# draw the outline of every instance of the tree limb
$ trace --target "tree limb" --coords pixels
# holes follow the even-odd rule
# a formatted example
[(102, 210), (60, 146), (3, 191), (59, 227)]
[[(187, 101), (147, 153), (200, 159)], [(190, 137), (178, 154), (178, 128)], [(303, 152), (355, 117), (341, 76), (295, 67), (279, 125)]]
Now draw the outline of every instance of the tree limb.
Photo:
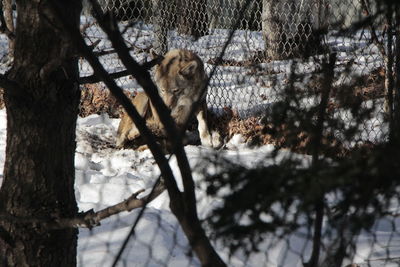
[[(93, 75), (81, 77), (78, 79), (79, 84), (88, 84), (97, 83), (103, 80), (95, 74), (93, 74)], [(130, 74), (127, 70), (122, 70), (124, 71), (120, 71), (113, 73), (109, 74), (110, 78), (115, 79), (121, 78), (127, 76), (131, 75)]]
[[(114, 96), (121, 104), (137, 127), (139, 131), (146, 141), (148, 146), (152, 153), (156, 162), (159, 167), (167, 187), (170, 197), (181, 198), (181, 194), (176, 183), (174, 176), (167, 160), (164, 155), (163, 151), (157, 142), (154, 135), (147, 126), (145, 121), (138, 112), (129, 99), (123, 92), (123, 91), (109, 75), (93, 52), (88, 46), (80, 33), (79, 29), (75, 29), (63, 15), (59, 10), (57, 6), (57, 1), (49, 1), (52, 4), (53, 10), (56, 14), (69, 37), (73, 40), (82, 56), (84, 56), (93, 69), (95, 74), (102, 79), (102, 80)], [(148, 72), (143, 70), (137, 62), (135, 70), (139, 72), (134, 72), (129, 68), (126, 69), (134, 76), (144, 84), (144, 88), (152, 87), (156, 95), (162, 103), (165, 107), (165, 105), (157, 94), (157, 89), (152, 81)], [(164, 113), (169, 114), (168, 109)], [(127, 57), (131, 58), (129, 52)]]
[[(317, 117), (317, 121), (314, 130), (312, 142), (313, 142), (312, 159), (312, 168), (316, 170), (320, 169), (319, 164), (319, 154), (321, 150), (321, 143), (323, 135), (324, 126), (329, 98), (332, 89), (332, 85), (334, 77), (334, 70), (336, 62), (336, 53), (331, 53), (329, 57), (328, 61), (323, 63), (323, 72), (324, 72), (321, 96), (320, 102), (318, 106)], [(310, 258), (308, 262), (303, 265), (307, 267), (318, 267), (322, 243), (322, 228), (324, 216), (324, 192), (315, 192), (318, 196), (315, 205), (315, 218), (313, 230), (312, 250)], [(322, 182), (317, 180), (314, 182), (318, 185)]]
[[(104, 14), (100, 6), (96, 0), (90, 0), (94, 16), (103, 30), (107, 35), (116, 50), (119, 57), (124, 65), (134, 76), (145, 91), (150, 99), (165, 129), (168, 139), (171, 143), (172, 148), (177, 160), (178, 166), (181, 173), (184, 190), (182, 193), (176, 191), (176, 180), (165, 179), (166, 185), (170, 198), (170, 206), (171, 210), (177, 218), (192, 248), (195, 252), (203, 266), (225, 266), (225, 264), (215, 251), (206, 235), (198, 217), (197, 211), (194, 182), (190, 166), (183, 145), (182, 140), (183, 132), (179, 131), (171, 116), (169, 111), (165, 104), (159, 96), (157, 88), (148, 75), (148, 72), (143, 72), (136, 61), (130, 56), (129, 51), (123, 39), (117, 23), (111, 14)], [(248, 4), (244, 4), (243, 11), (247, 8)]]
[[(382, 40), (379, 40), (378, 36), (377, 36), (375, 28), (372, 23), (373, 23), (372, 20), (368, 20), (368, 25), (370, 29), (371, 35), (371, 39), (373, 43), (377, 46), (380, 52), (384, 59), (386, 57), (386, 53), (384, 44)], [(369, 8), (365, 0), (360, 0), (361, 6), (364, 11), (366, 16), (368, 17), (371, 16), (371, 13)]]
[[(170, 114), (170, 111), (161, 98), (158, 93), (158, 89), (155, 84), (154, 84), (148, 71), (143, 69), (131, 56), (128, 47), (127, 47), (116, 22), (112, 15), (107, 13), (105, 15), (97, 1), (90, 1), (92, 5), (93, 14), (102, 29), (107, 35), (122, 62), (126, 68), (142, 87), (151, 101), (158, 114), (167, 134), (168, 140), (172, 142), (172, 147), (177, 147), (180, 153), (174, 153), (177, 157), (177, 161), (179, 165), (184, 164), (189, 168), (189, 172), (191, 176), (190, 168), (188, 161), (184, 152), (181, 135), (175, 123)], [(167, 177), (163, 175), (165, 179), (166, 186), (170, 196), (172, 205), (176, 204), (178, 207), (172, 207), (170, 210), (182, 212), (183, 210), (181, 199), (182, 195), (177, 186), (174, 175)], [(185, 180), (184, 175), (182, 173), (183, 180)], [(139, 128), (138, 128), (140, 133), (143, 135)]]
[[(103, 80), (95, 74), (93, 74), (93, 75), (81, 77), (79, 79), (79, 84), (96, 83), (97, 83)], [(143, 69), (148, 70), (149, 70), (160, 62), (161, 60), (160, 58), (156, 58), (148, 62), (143, 63), (141, 66)], [(116, 79), (127, 76), (131, 75), (129, 71), (128, 70), (125, 70), (117, 72), (109, 74), (108, 74), (112, 79)]]
[(207, 256), (203, 257), (200, 253), (204, 252), (203, 248), (205, 243), (209, 243), (205, 246), (211, 247), (198, 218), (195, 191), (195, 187), (190, 166), (184, 148), (182, 141), (182, 132), (178, 129), (176, 124), (171, 116), (168, 108), (158, 93), (158, 89), (152, 81), (148, 72), (143, 70), (140, 66), (130, 55), (129, 50), (120, 32), (116, 21), (110, 13), (104, 13), (97, 1), (91, 0), (94, 16), (102, 29), (107, 35), (122, 62), (129, 72), (135, 77), (137, 81), (143, 88), (153, 105), (164, 127), (169, 142), (171, 142), (172, 151), (176, 156), (177, 162), (181, 175), (184, 189), (182, 193), (179, 191), (174, 177), (165, 177), (165, 182), (170, 198), (170, 206), (171, 210), (180, 223), (192, 247), (199, 257), (200, 260), (209, 260)]
[(92, 228), (99, 225), (102, 220), (125, 211), (130, 211), (144, 206), (159, 196), (166, 189), (163, 183), (159, 181), (155, 186), (154, 190), (148, 195), (142, 198), (136, 198), (140, 193), (144, 192), (144, 188), (134, 193), (127, 199), (119, 203), (96, 212), (92, 210), (78, 214), (78, 216), (74, 218), (54, 218), (50, 220), (43, 218), (21, 217), (3, 213), (0, 214), (0, 220), (9, 221), (14, 223), (35, 225), (34, 226), (39, 229), (54, 230), (69, 228)]
[(135, 193), (130, 197), (128, 199), (113, 206), (111, 206), (96, 213), (97, 214), (94, 218), (99, 221), (118, 213), (125, 211), (130, 211), (137, 208), (142, 207), (153, 200), (166, 190), (165, 186), (161, 179), (155, 186), (150, 194), (140, 199), (137, 199), (137, 195), (143, 192), (145, 190), (141, 190)]
[(126, 45), (118, 29), (118, 25), (112, 17), (104, 15), (97, 1), (91, 1), (95, 16), (101, 27), (107, 34), (117, 52), (119, 57), (128, 71), (132, 74), (143, 88), (152, 102), (166, 130), (168, 139), (172, 144), (182, 176), (184, 188), (184, 193), (180, 192), (171, 169), (159, 145), (154, 142), (154, 137), (147, 127), (145, 122), (122, 91), (109, 76), (91, 50), (88, 48), (79, 31), (73, 27), (63, 17), (62, 13), (57, 10), (57, 3), (53, 0), (51, 3), (60, 20), (64, 25), (65, 29), (76, 44), (78, 48), (91, 65), (95, 73), (100, 76), (113, 94), (121, 103), (139, 130), (140, 134), (145, 138), (150, 149), (161, 171), (167, 189), (170, 197), (170, 206), (172, 211), (180, 223), (188, 239), (190, 244), (204, 266), (225, 266), (224, 262), (215, 251), (205, 233), (198, 218), (197, 214), (196, 201), (194, 189), (194, 183), (189, 163), (183, 147), (182, 136), (170, 114), (170, 112), (161, 98), (158, 94), (158, 89), (152, 81), (149, 72), (145, 70), (132, 58)]

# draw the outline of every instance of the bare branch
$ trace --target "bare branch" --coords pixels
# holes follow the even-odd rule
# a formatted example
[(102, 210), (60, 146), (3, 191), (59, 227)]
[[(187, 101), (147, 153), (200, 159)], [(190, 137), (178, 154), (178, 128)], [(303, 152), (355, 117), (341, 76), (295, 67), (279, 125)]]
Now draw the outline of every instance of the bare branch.
[[(101, 56), (108, 55), (116, 53), (117, 52), (113, 49), (109, 49), (101, 51), (96, 51), (93, 53), (97, 56)], [(133, 48), (129, 49), (132, 50), (133, 50)], [(99, 40), (100, 42), (100, 39)]]
[[(174, 176), (162, 149), (158, 144), (154, 135), (148, 128), (144, 119), (140, 115), (132, 104), (130, 100), (123, 92), (123, 91), (109, 75), (92, 51), (83, 38), (79, 30), (70, 24), (68, 20), (64, 18), (63, 14), (57, 7), (57, 1), (51, 1), (53, 9), (63, 26), (66, 32), (74, 42), (80, 52), (86, 59), (89, 63), (98, 77), (104, 82), (116, 99), (120, 102), (139, 130), (141, 134), (145, 139), (158, 165), (165, 180), (167, 188), (171, 197), (181, 198), (181, 194), (177, 186)], [(146, 87), (152, 86), (154, 93), (159, 98), (156, 87), (152, 82), (149, 73), (141, 68), (139, 64), (134, 68), (139, 72), (133, 72), (135, 77), (143, 83), (143, 79)], [(127, 68), (127, 70), (132, 73), (131, 69)], [(130, 58), (129, 51), (127, 56)], [(167, 109), (166, 111), (167, 115), (169, 113)], [(160, 98), (160, 100), (164, 104)]]
[[(79, 84), (86, 84), (97, 83), (103, 80), (95, 74), (93, 74), (93, 75), (81, 77), (78, 79)], [(131, 74), (126, 70), (122, 70), (124, 71), (121, 71), (109, 74), (110, 78), (115, 79), (117, 79), (123, 77), (128, 76)]]
[(79, 214), (78, 217), (72, 218), (55, 218), (51, 220), (43, 218), (19, 217), (9, 214), (0, 213), (0, 219), (3, 220), (13, 222), (13, 223), (28, 224), (32, 225), (39, 229), (54, 230), (69, 228), (92, 228), (99, 225), (102, 220), (125, 211), (131, 211), (131, 210), (143, 207), (156, 198), (166, 189), (163, 183), (159, 181), (155, 186), (154, 190), (148, 195), (140, 199), (136, 197), (145, 190), (142, 189), (134, 193), (127, 199), (119, 203), (96, 212), (92, 210)]
[[(79, 84), (96, 83), (100, 82), (102, 80), (95, 74), (92, 75), (79, 78)], [(140, 66), (144, 69), (148, 70), (152, 68), (154, 66), (159, 63), (161, 59), (160, 58), (156, 58), (152, 60), (144, 63)], [(129, 71), (125, 70), (121, 71), (109, 74), (109, 75), (112, 79), (116, 79), (127, 76), (131, 75)]]
[(92, 22), (88, 22), (83, 25), (80, 27), (80, 32), (81, 30), (82, 35), (85, 35), (86, 30), (91, 27), (95, 25), (96, 24), (95, 21), (90, 21)]
[(137, 199), (137, 195), (143, 192), (145, 190), (141, 190), (132, 195), (131, 197), (124, 201), (113, 206), (111, 206), (96, 213), (95, 219), (99, 221), (103, 219), (111, 216), (115, 214), (119, 213), (123, 211), (130, 211), (137, 208), (142, 207), (146, 206), (145, 205), (153, 200), (166, 190), (164, 183), (160, 181), (155, 186), (154, 190), (148, 195), (147, 196), (140, 199)]
[[(375, 28), (372, 23), (373, 23), (372, 20), (369, 20), (368, 23), (370, 29), (372, 42), (377, 46), (380, 52), (384, 59), (386, 57), (386, 53), (384, 44), (382, 40), (379, 40), (378, 36), (377, 36)], [(371, 16), (370, 8), (368, 6), (365, 0), (360, 0), (361, 6), (367, 17)]]
[(167, 136), (173, 147), (182, 176), (184, 187), (184, 194), (180, 192), (169, 164), (161, 150), (160, 146), (156, 143), (153, 135), (146, 126), (144, 119), (140, 116), (129, 100), (122, 91), (109, 76), (92, 51), (88, 48), (79, 31), (69, 24), (67, 20), (63, 18), (63, 14), (57, 10), (57, 1), (50, 1), (57, 15), (67, 32), (76, 44), (78, 49), (91, 65), (94, 71), (103, 81), (114, 95), (121, 103), (139, 130), (140, 134), (145, 138), (150, 149), (161, 171), (167, 189), (170, 197), (170, 206), (172, 211), (180, 223), (193, 249), (204, 266), (225, 266), (225, 264), (213, 248), (202, 227), (197, 215), (197, 211), (193, 180), (191, 170), (182, 142), (181, 134), (170, 114), (169, 110), (158, 94), (158, 89), (151, 80), (150, 73), (142, 68), (131, 56), (118, 28), (116, 21), (112, 19), (112, 16), (105, 16), (97, 2), (93, 0), (91, 2), (97, 21), (107, 35), (116, 50), (119, 57), (126, 68), (136, 79), (143, 88), (152, 102), (166, 130)]
[[(171, 143), (181, 173), (184, 190), (182, 200), (182, 194), (176, 192), (176, 180), (172, 181), (166, 178), (165, 180), (168, 192), (170, 196), (170, 208), (180, 223), (193, 249), (204, 266), (226, 266), (215, 251), (205, 233), (198, 218), (197, 211), (194, 184), (191, 170), (182, 142), (182, 134), (177, 128), (175, 123), (169, 113), (169, 111), (158, 94), (157, 89), (148, 75), (148, 72), (143, 72), (136, 61), (130, 56), (128, 49), (122, 37), (117, 24), (115, 20), (111, 14), (104, 14), (101, 8), (96, 0), (90, 0), (94, 12), (94, 16), (103, 30), (107, 35), (117, 52), (120, 59), (125, 66), (134, 76), (145, 91), (153, 104), (160, 119), (165, 128), (168, 139)], [(242, 7), (245, 11), (249, 1)]]
[[(198, 218), (195, 193), (195, 187), (191, 169), (182, 142), (182, 132), (178, 130), (169, 110), (161, 98), (158, 94), (158, 89), (152, 81), (148, 72), (143, 70), (137, 62), (132, 58), (116, 23), (111, 14), (104, 14), (96, 0), (90, 0), (92, 5), (95, 17), (103, 31), (106, 33), (122, 62), (127, 69), (136, 79), (143, 88), (147, 94), (157, 112), (166, 132), (167, 137), (170, 142), (177, 159), (178, 166), (181, 174), (184, 191), (181, 193), (178, 188), (174, 177), (164, 177), (166, 185), (170, 198), (170, 208), (181, 224), (190, 243), (194, 250), (198, 253), (203, 253), (204, 247), (210, 248), (206, 251), (215, 254), (211, 257), (218, 257), (213, 249), (202, 228)], [(206, 260), (210, 258), (206, 256), (198, 254), (199, 258)], [(219, 258), (218, 261), (222, 262)]]
[[(145, 91), (152, 103), (158, 114), (167, 134), (168, 140), (172, 143), (172, 147), (175, 148), (174, 154), (176, 155), (178, 164), (181, 171), (184, 185), (187, 176), (192, 182), (191, 189), (194, 193), (194, 188), (193, 179), (191, 179), (191, 170), (184, 150), (181, 136), (182, 136), (170, 114), (170, 111), (161, 98), (158, 93), (158, 89), (151, 79), (149, 72), (141, 67), (130, 55), (129, 50), (119, 30), (117, 23), (111, 14), (104, 14), (100, 6), (96, 1), (91, 1), (94, 16), (102, 29), (107, 35), (122, 62), (126, 68), (136, 79)], [(177, 186), (174, 175), (167, 177), (163, 175), (169, 194), (172, 200), (171, 203), (173, 212), (182, 213), (183, 209), (182, 205), (189, 204), (195, 206), (195, 198), (191, 199), (187, 199), (183, 202), (181, 202), (181, 194)], [(139, 127), (140, 134), (145, 137)], [(187, 191), (185, 186), (185, 192)]]

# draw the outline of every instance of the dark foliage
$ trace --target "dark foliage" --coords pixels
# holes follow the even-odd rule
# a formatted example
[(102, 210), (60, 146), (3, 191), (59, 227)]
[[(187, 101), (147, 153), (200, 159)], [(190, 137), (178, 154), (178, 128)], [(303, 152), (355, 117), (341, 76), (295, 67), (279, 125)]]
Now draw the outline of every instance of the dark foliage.
[[(207, 193), (213, 196), (220, 196), (225, 192), (231, 192), (224, 195), (224, 204), (215, 210), (207, 220), (215, 231), (216, 237), (222, 238), (233, 251), (239, 248), (245, 248), (247, 252), (256, 251), (257, 247), (264, 238), (266, 233), (270, 233), (276, 237), (284, 237), (300, 227), (309, 224), (313, 219), (314, 204), (321, 196), (325, 196), (325, 209), (331, 229), (339, 231), (345, 225), (352, 233), (357, 233), (362, 229), (370, 229), (377, 218), (391, 214), (388, 209), (390, 201), (399, 197), (398, 189), (400, 173), (400, 165), (397, 160), (400, 155), (399, 150), (392, 146), (383, 145), (368, 151), (364, 150), (354, 151), (345, 158), (333, 161), (325, 161), (315, 168), (302, 166), (294, 159), (288, 159), (277, 164), (249, 169), (230, 162), (225, 162), (225, 169), (220, 173), (207, 177), (208, 188)], [(332, 242), (342, 237), (334, 235)]]
[[(305, 236), (312, 244), (312, 256), (305, 266), (341, 266), (344, 258), (353, 258), (355, 251), (355, 238), (363, 230), (369, 231), (378, 219), (388, 216), (398, 216), (390, 212), (394, 201), (398, 201), (399, 193), (400, 164), (397, 159), (400, 155), (397, 148), (399, 144), (397, 139), (384, 136), (371, 141), (363, 139), (364, 123), (383, 110), (384, 96), (388, 94), (385, 82), (389, 73), (379, 68), (366, 76), (357, 76), (353, 74), (354, 61), (343, 65), (335, 61), (335, 56), (332, 52), (324, 57), (315, 57), (314, 62), (317, 66), (313, 72), (298, 74), (296, 61), (292, 65), (292, 70), (285, 87), (275, 84), (280, 100), (269, 106), (262, 121), (264, 134), (269, 135), (277, 150), (256, 167), (248, 168), (232, 162), (223, 162), (220, 172), (207, 177), (208, 194), (222, 199), (222, 204), (206, 219), (216, 235), (232, 252), (239, 250), (249, 253), (260, 249), (260, 245), (265, 241), (272, 247), (275, 241), (289, 240), (291, 234), (300, 229), (306, 229)], [(282, 148), (310, 155), (309, 165), (299, 161), (295, 154), (287, 153), (288, 157), (283, 160), (279, 155)], [(395, 93), (393, 93), (392, 106), (383, 123), (390, 126), (397, 110)], [(394, 6), (390, 1), (378, 7), (378, 12)], [(397, 128), (389, 126), (390, 135), (397, 136)], [(368, 21), (356, 26), (358, 30), (367, 25)], [(336, 81), (347, 76), (347, 83)], [(322, 249), (325, 253), (322, 260), (320, 255)], [(347, 35), (353, 34), (348, 30)]]

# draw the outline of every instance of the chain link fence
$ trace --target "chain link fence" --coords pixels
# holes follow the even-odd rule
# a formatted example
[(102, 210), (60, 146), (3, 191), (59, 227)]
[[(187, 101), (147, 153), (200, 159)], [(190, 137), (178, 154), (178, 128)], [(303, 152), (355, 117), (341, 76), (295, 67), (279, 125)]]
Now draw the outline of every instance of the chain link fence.
[[(214, 246), (228, 266), (302, 266), (313, 257), (313, 248), (320, 232), (320, 263), (313, 266), (400, 266), (400, 245), (398, 191), (398, 167), (389, 154), (371, 153), (371, 148), (389, 140), (390, 107), (385, 97), (388, 93), (387, 82), (388, 58), (398, 56), (399, 50), (392, 51), (388, 42), (400, 46), (394, 33), (399, 31), (399, 21), (394, 22), (394, 28), (389, 28), (386, 14), (373, 15), (380, 6), (366, 0), (168, 0), (101, 0), (102, 10), (112, 12), (119, 22), (120, 29), (134, 59), (140, 63), (149, 62), (151, 49), (161, 54), (175, 48), (185, 48), (196, 52), (202, 59), (210, 79), (207, 100), (212, 122), (226, 136), (224, 149), (216, 151), (190, 146), (186, 148), (195, 181), (199, 217), (204, 220), (204, 227)], [(76, 193), (80, 211), (99, 210), (115, 204), (144, 189), (143, 196), (148, 193), (161, 174), (150, 152), (115, 148), (115, 134), (121, 109), (102, 83), (98, 83), (89, 64), (81, 58), (82, 96), (81, 117), (78, 121), (76, 161)], [(81, 266), (201, 266), (178, 222), (170, 210), (168, 196), (166, 191), (145, 207), (102, 220), (102, 226), (80, 230), (77, 263)], [(106, 69), (115, 76), (118, 84), (129, 94), (142, 90), (135, 79), (127, 75), (110, 42), (90, 14), (90, 5), (85, 1), (81, 21), (81, 32)], [(326, 114), (320, 154), (316, 153), (310, 138), (314, 133), (307, 122), (318, 122), (318, 107), (322, 105), (326, 86), (329, 94), (325, 99)], [(324, 212), (318, 232), (316, 209), (306, 206), (320, 199), (312, 194), (324, 187), (323, 204)], [(9, 68), (8, 41), (3, 34), (0, 39), (2, 69)], [(171, 156), (170, 163), (179, 181), (177, 158)], [(346, 166), (340, 166), (344, 155), (351, 160)], [(222, 207), (233, 214), (213, 212)], [(326, 76), (333, 61), (331, 82)], [(5, 123), (0, 125), (1, 133), (5, 133)], [(2, 112), (0, 116), (6, 122), (6, 113)], [(245, 182), (261, 180), (253, 184)], [(338, 167), (333, 173), (331, 166)], [(319, 155), (325, 160), (317, 161)]]
[[(354, 148), (364, 150), (388, 140), (389, 130), (385, 97), (385, 65), (387, 34), (384, 15), (373, 17), (373, 22), (366, 18), (378, 8), (367, 1), (345, 0), (284, 0), (280, 1), (258, 0), (101, 0), (102, 10), (112, 12), (119, 22), (120, 29), (134, 59), (141, 63), (150, 62), (152, 49), (161, 54), (176, 47), (194, 51), (200, 56), (210, 77), (207, 99), (213, 125), (224, 133), (226, 150), (212, 151), (194, 147), (186, 148), (195, 178), (199, 217), (204, 219), (204, 226), (215, 247), (228, 266), (303, 266), (312, 256), (315, 237), (314, 210), (306, 209), (296, 202), (315, 188), (306, 183), (300, 192), (289, 190), (298, 182), (289, 175), (283, 178), (268, 167), (284, 162), (288, 159), (301, 163), (299, 170), (313, 166), (313, 157), (307, 147), (309, 143), (306, 121), (317, 121), (315, 113), (323, 98), (328, 62), (335, 62), (326, 105), (328, 133), (322, 138), (327, 144), (327, 161), (352, 153)], [(78, 121), (76, 163), (76, 185), (77, 197), (81, 210), (102, 209), (125, 199), (144, 188), (147, 194), (160, 175), (150, 151), (115, 150), (115, 131), (121, 109), (111, 97), (102, 83), (98, 83), (89, 64), (81, 58), (80, 71), (83, 82), (81, 117)], [(165, 192), (146, 207), (127, 212), (106, 220), (98, 227), (80, 230), (77, 261), (79, 266), (201, 266), (178, 222), (170, 210), (168, 196)], [(359, 186), (351, 191), (330, 191), (324, 196), (325, 218), (321, 227), (321, 258), (329, 259), (317, 266), (400, 266), (397, 186), (393, 194), (385, 198), (388, 212), (382, 213), (374, 206), (362, 206), (362, 210), (378, 217), (361, 218), (369, 225), (349, 229), (345, 226), (353, 224), (359, 208), (349, 203), (348, 214), (341, 216), (339, 202), (350, 195), (362, 202), (363, 198), (357, 198)], [(263, 199), (294, 196), (293, 202), (268, 201), (271, 208), (267, 214), (256, 206), (257, 219), (278, 224), (274, 229), (266, 227), (249, 237), (244, 234), (246, 229), (232, 227), (234, 233), (214, 231), (214, 226), (219, 223), (219, 216), (211, 211), (229, 205), (223, 198), (228, 194), (213, 187), (227, 188), (233, 192), (239, 192), (242, 186), (224, 183), (224, 177), (241, 177), (245, 180), (263, 175), (250, 170), (258, 170), (272, 180), (289, 189), (275, 192), (265, 191), (264, 195), (251, 191), (234, 197), (245, 201), (253, 196)], [(85, 0), (80, 31), (108, 71), (115, 74), (117, 83), (129, 94), (142, 90), (135, 79), (127, 75), (110, 42), (90, 14), (90, 5)], [(277, 123), (274, 116), (280, 112), (281, 103), (289, 103), (285, 107), (294, 114), (304, 112), (304, 117), (296, 117), (299, 130), (294, 131), (295, 145), (289, 142), (289, 136), (270, 133), (278, 129), (284, 131), (290, 126)], [(244, 225), (254, 220), (253, 214), (236, 203), (235, 207), (243, 213), (229, 217), (231, 225)], [(334, 260), (337, 250), (344, 259), (339, 265)], [(176, 170), (177, 160), (172, 156), (169, 163)], [(0, 43), (6, 52), (7, 42), (3, 37)], [(368, 175), (368, 157), (362, 166)], [(275, 183), (262, 184), (267, 188), (275, 188)], [(248, 148), (255, 144), (267, 144), (260, 147)], [(272, 125), (270, 131), (265, 130), (264, 125)], [(273, 147), (288, 148), (276, 152)], [(321, 172), (316, 176), (321, 177), (329, 174)], [(362, 179), (355, 182), (362, 184), (368, 182)], [(2, 57), (6, 61), (7, 53), (3, 52)], [(236, 138), (246, 141), (245, 146)], [(334, 61), (328, 61), (333, 53)], [(299, 176), (307, 181), (307, 175)]]
[[(127, 1), (117, 0), (102, 2), (103, 9), (113, 12), (120, 21), (121, 28), (126, 28), (124, 37), (131, 48), (133, 57), (141, 63), (150, 60), (150, 48), (162, 54), (171, 49), (183, 48), (195, 51), (205, 63), (206, 72), (213, 73), (209, 85), (208, 102), (209, 108), (217, 114), (229, 110), (243, 118), (262, 115), (266, 107), (282, 99), (282, 89), (287, 86), (291, 69), (296, 63), (296, 71), (308, 77), (306, 81), (296, 87), (316, 87), (315, 74), (319, 71), (322, 58), (327, 54), (334, 52), (338, 54), (334, 85), (338, 87), (351, 84), (359, 90), (353, 93), (377, 104), (375, 120), (366, 120), (357, 139), (374, 143), (384, 140), (387, 134), (387, 128), (384, 124), (381, 101), (383, 94), (383, 56), (372, 39), (368, 27), (351, 27), (366, 18), (361, 5), (358, 1), (345, 0), (329, 1), (282, 1), (271, 3), (267, 1), (251, 1), (242, 9), (244, 1)], [(88, 16), (85, 31), (89, 43), (96, 43), (95, 49), (99, 54), (104, 65), (114, 73), (124, 69), (112, 52), (111, 46)], [(122, 87), (129, 91), (141, 90), (132, 77), (122, 77), (118, 80)], [(82, 62), (81, 71), (83, 75), (90, 74), (89, 68)], [(232, 30), (235, 30), (232, 38), (226, 48), (224, 47)], [(351, 114), (342, 114), (344, 120), (352, 121)], [(354, 84), (356, 79), (366, 81), (362, 84)], [(222, 59), (217, 58), (223, 53)]]

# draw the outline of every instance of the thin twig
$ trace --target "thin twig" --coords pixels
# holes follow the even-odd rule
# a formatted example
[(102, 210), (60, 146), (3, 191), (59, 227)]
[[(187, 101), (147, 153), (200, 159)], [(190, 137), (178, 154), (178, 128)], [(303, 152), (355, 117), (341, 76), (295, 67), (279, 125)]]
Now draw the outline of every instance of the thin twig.
[[(322, 87), (321, 100), (318, 108), (317, 121), (314, 131), (313, 141), (312, 164), (312, 169), (319, 170), (319, 154), (321, 150), (321, 141), (322, 141), (325, 118), (329, 97), (331, 91), (334, 74), (334, 69), (336, 61), (336, 53), (329, 54), (329, 61), (323, 64), (324, 74), (324, 78)], [(320, 192), (316, 192), (317, 196), (315, 207), (315, 217), (313, 233), (313, 241), (312, 252), (309, 261), (303, 265), (310, 267), (318, 267), (322, 240), (322, 227), (324, 215), (324, 192)], [(322, 181), (315, 180), (319, 185)]]
[[(119, 261), (121, 256), (127, 245), (131, 237), (134, 235), (136, 227), (144, 213), (145, 208), (146, 210), (147, 204), (151, 201), (147, 201), (143, 206), (135, 220), (128, 235), (126, 237), (123, 243), (114, 259), (114, 261), (111, 267), (115, 267)], [(161, 176), (159, 176), (157, 180), (155, 185), (149, 195), (157, 194), (157, 196), (162, 193), (165, 189)], [(156, 191), (158, 190), (157, 187), (160, 183), (161, 185), (162, 183), (163, 189), (158, 195)]]
[[(368, 25), (370, 29), (371, 35), (371, 39), (373, 43), (377, 46), (381, 54), (385, 59), (386, 56), (386, 52), (384, 44), (385, 43), (381, 40), (379, 40), (378, 36), (377, 36), (375, 28), (372, 20), (368, 20)], [(371, 16), (371, 13), (369, 8), (365, 0), (360, 0), (361, 6), (365, 13), (365, 14), (367, 17)]]
[[(81, 77), (78, 79), (79, 84), (96, 83), (97, 83), (103, 80), (95, 74), (93, 74), (93, 75)], [(127, 70), (117, 72), (108, 74), (113, 80), (124, 77), (131, 75), (129, 71)], [(150, 69), (159, 63), (161, 60), (159, 57), (148, 62), (143, 63), (141, 66), (143, 69), (148, 70)]]
[(68, 228), (92, 228), (99, 225), (102, 220), (125, 211), (130, 211), (144, 206), (159, 196), (163, 192), (165, 191), (165, 185), (161, 182), (157, 182), (150, 193), (146, 196), (142, 198), (138, 198), (138, 195), (144, 191), (144, 189), (138, 191), (134, 193), (127, 199), (119, 203), (96, 212), (92, 210), (81, 213), (76, 217), (72, 218), (55, 218), (50, 219), (43, 218), (25, 217), (15, 216), (10, 214), (0, 213), (0, 219), (14, 223), (34, 225), (37, 228), (49, 230), (56, 230)]
[[(145, 91), (156, 110), (159, 115), (160, 119), (164, 126), (168, 138), (177, 150), (175, 154), (179, 165), (184, 164), (189, 171), (185, 171), (191, 175), (190, 167), (183, 148), (182, 139), (180, 136), (175, 123), (170, 114), (170, 111), (161, 98), (158, 93), (158, 89), (152, 81), (151, 77), (148, 71), (143, 69), (131, 56), (117, 25), (111, 14), (107, 13), (105, 15), (97, 1), (91, 0), (93, 14), (102, 29), (107, 35), (122, 62), (126, 68), (136, 79), (138, 83)], [(182, 210), (182, 203), (180, 200), (182, 196), (179, 190), (172, 172), (170, 176), (162, 176), (164, 177), (167, 189), (171, 198), (180, 201), (171, 201), (171, 204), (177, 204), (175, 211)], [(146, 134), (141, 132), (139, 127), (138, 127), (140, 134), (145, 138)], [(182, 177), (187, 176), (182, 173)], [(170, 168), (168, 164), (168, 168), (170, 172)], [(156, 156), (152, 150), (153, 155)], [(180, 165), (181, 173), (182, 169)]]
[[(114, 49), (107, 49), (109, 50), (96, 51), (93, 53), (97, 56), (102, 56), (106, 55), (115, 54), (116, 52), (116, 50)], [(136, 49), (136, 47), (135, 47), (131, 47), (127, 49), (132, 50)]]
[[(97, 83), (103, 80), (95, 74), (92, 75), (88, 76), (80, 77), (78, 81), (79, 84), (88, 84)], [(125, 70), (109, 74), (112, 79), (116, 79), (128, 76), (131, 74), (126, 70)]]
[[(95, 74), (99, 76), (117, 100), (119, 101), (139, 130), (140, 134), (144, 137), (147, 144), (153, 155), (156, 162), (159, 167), (171, 199), (181, 199), (181, 193), (179, 190), (170, 166), (159, 144), (158, 144), (154, 135), (147, 126), (144, 118), (142, 118), (127, 96), (123, 92), (123, 91), (109, 75), (91, 49), (88, 47), (79, 30), (74, 27), (64, 16), (57, 6), (57, 1), (52, 0), (50, 3), (57, 17), (62, 25), (64, 30), (75, 44), (82, 56), (84, 56), (93, 69)], [(142, 69), (140, 65), (137, 62), (133, 70), (127, 67), (128, 71), (135, 77), (142, 86), (144, 88), (152, 87), (155, 91), (156, 96), (158, 97), (157, 90), (150, 77), (148, 71)], [(125, 49), (127, 56), (134, 62), (126, 48)], [(118, 50), (119, 50), (119, 47), (113, 47)]]

